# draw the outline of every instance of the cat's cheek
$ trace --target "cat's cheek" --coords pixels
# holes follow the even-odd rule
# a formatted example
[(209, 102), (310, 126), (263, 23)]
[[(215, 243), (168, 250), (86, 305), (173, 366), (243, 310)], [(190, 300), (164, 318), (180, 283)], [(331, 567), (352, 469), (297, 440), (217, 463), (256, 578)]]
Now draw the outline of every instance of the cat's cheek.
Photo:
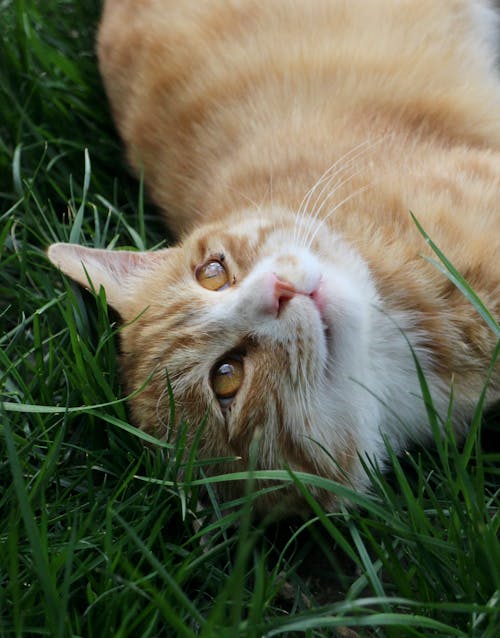
[(365, 298), (356, 282), (341, 273), (331, 271), (326, 273), (319, 288), (314, 297), (314, 301), (320, 312), (329, 334), (334, 340), (337, 346), (342, 345), (342, 349), (346, 351), (343, 358), (349, 358), (357, 354), (361, 355), (368, 339), (372, 314), (377, 301), (376, 293)]

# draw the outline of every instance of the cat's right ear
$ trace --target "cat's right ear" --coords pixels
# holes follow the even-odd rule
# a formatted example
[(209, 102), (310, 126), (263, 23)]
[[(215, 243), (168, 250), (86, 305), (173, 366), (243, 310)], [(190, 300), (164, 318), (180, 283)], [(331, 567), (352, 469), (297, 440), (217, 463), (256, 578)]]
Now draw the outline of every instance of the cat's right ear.
[(161, 260), (167, 259), (172, 249), (166, 249), (154, 252), (142, 252), (111, 250), (90, 248), (68, 243), (55, 243), (50, 246), (47, 254), (51, 262), (63, 272), (81, 285), (88, 289), (92, 287), (98, 292), (101, 286), (105, 289), (107, 302), (112, 307), (125, 319), (129, 313), (134, 284), (137, 276), (152, 268)]

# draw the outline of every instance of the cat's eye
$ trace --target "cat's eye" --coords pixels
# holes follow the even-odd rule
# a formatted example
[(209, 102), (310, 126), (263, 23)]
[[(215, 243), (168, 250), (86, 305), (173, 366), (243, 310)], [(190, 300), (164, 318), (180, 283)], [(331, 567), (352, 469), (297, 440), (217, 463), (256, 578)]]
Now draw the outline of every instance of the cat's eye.
[(222, 408), (227, 408), (235, 397), (243, 381), (244, 371), (243, 361), (239, 358), (235, 357), (229, 357), (217, 363), (212, 372), (211, 381), (213, 390)]
[(220, 260), (212, 259), (196, 269), (195, 275), (200, 285), (209, 290), (218, 291), (227, 288), (229, 285), (229, 276), (224, 266)]

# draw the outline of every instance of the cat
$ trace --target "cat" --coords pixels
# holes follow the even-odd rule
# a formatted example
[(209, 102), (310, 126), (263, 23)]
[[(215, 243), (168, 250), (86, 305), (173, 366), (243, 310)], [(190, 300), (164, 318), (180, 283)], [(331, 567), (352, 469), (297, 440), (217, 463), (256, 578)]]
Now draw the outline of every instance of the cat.
[[(123, 319), (121, 361), (127, 394), (147, 385), (129, 401), (133, 423), (160, 438), (185, 418), (191, 441), (198, 425), (206, 418), (198, 453), (201, 458), (234, 458), (211, 466), (213, 474), (246, 469), (252, 441), (258, 441), (257, 469), (291, 468), (328, 477), (362, 492), (370, 487), (362, 464), (368, 459), (382, 467), (388, 457), (384, 438), (398, 454), (412, 443), (426, 443), (431, 434), (413, 355), (424, 372), (438, 415), (446, 417), (453, 387), (453, 421), (458, 437), (464, 434), (483, 386), (497, 338), (458, 289), (423, 256), (432, 254), (409, 211), (472, 286), (496, 318), (500, 313), (500, 83), (495, 67), (496, 13), (487, 0), (376, 0), (227, 0), (106, 0), (98, 35), (98, 59), (114, 118), (133, 168), (144, 171), (145, 184), (179, 243), (157, 252), (107, 251), (60, 243), (49, 247), (48, 258), (82, 286), (104, 287), (108, 301)], [(280, 506), (289, 513), (304, 508), (298, 493), (273, 491), (259, 501), (262, 512)], [(496, 367), (490, 379), (487, 406), (499, 399), (500, 375)], [(327, 510), (339, 506), (333, 493), (314, 492)], [(223, 497), (237, 496), (243, 485), (229, 481), (221, 489)], [(176, 402), (175, 422), (171, 424), (166, 370)]]

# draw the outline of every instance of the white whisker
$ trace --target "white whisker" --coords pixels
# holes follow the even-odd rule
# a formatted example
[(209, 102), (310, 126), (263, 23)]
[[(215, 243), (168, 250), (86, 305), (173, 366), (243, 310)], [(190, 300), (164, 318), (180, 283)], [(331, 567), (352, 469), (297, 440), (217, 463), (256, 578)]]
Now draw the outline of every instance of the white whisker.
[(259, 205), (255, 200), (254, 200), (241, 191), (240, 190), (228, 185), (226, 185), (226, 189), (235, 193), (241, 197), (254, 207), (258, 212), (262, 212), (262, 202), (265, 198), (264, 196), (263, 199)]
[(373, 186), (373, 184), (368, 184), (358, 189), (345, 198), (340, 202), (334, 206), (332, 210), (322, 219), (316, 228), (309, 240), (308, 248), (310, 248), (319, 231), (332, 214), (333, 214), (343, 205), (355, 197), (358, 196)]
[(314, 212), (311, 212), (309, 223), (306, 232), (303, 237), (304, 245), (309, 246), (311, 245), (310, 237), (323, 208), (340, 189), (364, 171), (360, 168), (340, 181), (334, 184), (330, 192), (322, 200), (321, 204), (315, 208)]
[[(319, 204), (322, 196), (331, 185), (333, 179), (341, 176), (354, 162), (387, 138), (387, 135), (383, 135), (375, 140), (365, 140), (352, 148), (339, 158), (329, 167), (325, 171), (307, 193), (301, 203), (297, 212), (297, 222), (294, 234), (294, 241), (310, 245), (307, 241), (307, 236), (314, 225), (314, 220), (317, 216), (315, 210)], [(311, 211), (309, 209), (310, 201), (315, 194), (315, 203)], [(317, 193), (315, 192), (320, 188), (322, 189)], [(302, 222), (305, 222), (304, 227), (302, 227)]]

